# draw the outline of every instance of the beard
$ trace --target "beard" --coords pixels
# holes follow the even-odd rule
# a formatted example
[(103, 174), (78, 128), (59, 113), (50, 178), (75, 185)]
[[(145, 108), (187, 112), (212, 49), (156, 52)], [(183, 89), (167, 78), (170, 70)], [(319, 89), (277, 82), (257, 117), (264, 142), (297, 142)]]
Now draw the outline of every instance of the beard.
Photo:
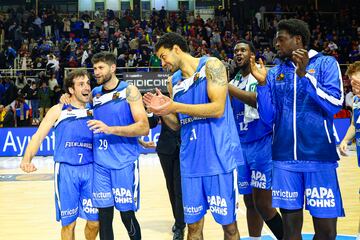
[(111, 80), (112, 76), (113, 75), (109, 72), (103, 77), (101, 82), (98, 81), (98, 79), (97, 79), (97, 83), (100, 85), (102, 85)]

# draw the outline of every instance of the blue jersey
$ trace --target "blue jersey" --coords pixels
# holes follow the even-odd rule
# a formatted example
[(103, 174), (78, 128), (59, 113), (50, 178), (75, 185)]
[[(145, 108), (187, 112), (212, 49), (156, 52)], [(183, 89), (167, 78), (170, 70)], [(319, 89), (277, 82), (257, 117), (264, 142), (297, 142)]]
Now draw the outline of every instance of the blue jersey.
[(55, 143), (54, 158), (55, 162), (62, 162), (67, 163), (73, 165), (80, 165), (87, 164), (93, 162), (93, 134), (87, 125), (88, 120), (92, 119), (92, 114), (91, 110), (87, 109), (78, 109), (70, 105), (64, 105), (60, 116), (54, 125), (55, 129)]
[(356, 147), (357, 151), (358, 166), (360, 167), (360, 99), (358, 96), (354, 96), (353, 103), (353, 120), (355, 128)]
[[(241, 101), (235, 97), (231, 98), (231, 103), (233, 110), (234, 116), (241, 143), (247, 143), (252, 142), (258, 140), (272, 132), (272, 128), (268, 125), (264, 123), (261, 119), (254, 119), (249, 122), (245, 121), (244, 114), (245, 116), (245, 104)], [(234, 79), (228, 83), (242, 90), (246, 91), (246, 87), (250, 78), (254, 78), (250, 73), (247, 77), (243, 77), (239, 71)], [(249, 87), (249, 91), (256, 92), (256, 88), (257, 84), (252, 82)]]
[[(216, 175), (231, 172), (236, 166), (236, 161), (239, 164), (243, 163), (243, 159), (239, 139), (236, 133), (236, 128), (229, 98), (227, 95), (225, 109), (222, 117), (218, 118), (203, 118), (195, 117), (184, 114), (179, 114), (179, 118), (181, 126), (181, 146), (180, 150), (181, 170), (182, 177), (194, 177)], [(176, 102), (188, 104), (205, 104), (210, 102), (207, 92), (207, 81), (205, 73), (205, 65), (208, 58), (205, 57), (200, 59), (199, 65), (194, 75), (187, 79), (182, 79), (182, 74), (180, 70), (175, 73), (172, 78), (173, 86), (173, 97)]]
[[(139, 145), (136, 137), (126, 137), (102, 133), (94, 134), (94, 161), (99, 165), (109, 169), (121, 169), (133, 163), (139, 156)], [(130, 106), (126, 99), (126, 89), (128, 85), (127, 83), (121, 81), (115, 89), (111, 91), (105, 91), (102, 86), (94, 88), (92, 92), (93, 100), (93, 107), (94, 119), (100, 120), (109, 126), (127, 126), (135, 123), (131, 111)]]
[[(258, 86), (257, 89), (258, 94), (257, 99), (260, 116), (270, 127), (274, 125), (273, 144), (273, 156), (274, 164), (279, 165), (285, 165), (285, 162), (296, 163), (305, 163), (305, 169), (309, 170), (309, 163), (314, 163), (328, 164), (333, 167), (339, 158), (336, 149), (336, 144), (333, 129), (333, 115), (341, 109), (343, 100), (343, 90), (340, 67), (334, 57), (325, 56), (313, 50), (309, 50), (309, 62), (306, 68), (306, 75), (302, 77), (297, 76), (295, 64), (291, 61), (287, 60), (269, 70), (266, 78), (267, 84), (264, 86)], [(299, 170), (299, 165), (293, 164), (292, 169)], [(318, 165), (314, 164), (314, 170), (319, 170)]]

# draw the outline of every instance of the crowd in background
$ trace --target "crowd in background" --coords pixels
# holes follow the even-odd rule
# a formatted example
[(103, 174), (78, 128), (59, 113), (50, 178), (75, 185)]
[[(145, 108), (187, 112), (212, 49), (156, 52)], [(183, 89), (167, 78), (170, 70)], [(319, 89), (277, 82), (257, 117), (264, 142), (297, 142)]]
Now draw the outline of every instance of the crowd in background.
[[(109, 51), (115, 54), (117, 58), (117, 66), (125, 71), (135, 71), (139, 68), (145, 68), (150, 67), (157, 68), (161, 67), (161, 62), (153, 52), (153, 47), (159, 37), (166, 32), (176, 32), (186, 37), (189, 44), (191, 55), (199, 57), (205, 55), (213, 56), (222, 60), (229, 70), (230, 78), (236, 71), (233, 56), (233, 48), (238, 40), (243, 39), (253, 42), (257, 51), (257, 58), (262, 58), (267, 65), (273, 65), (279, 63), (273, 43), (278, 21), (284, 18), (297, 17), (307, 22), (312, 32), (310, 48), (314, 49), (325, 54), (334, 56), (340, 64), (345, 64), (360, 60), (360, 30), (358, 9), (345, 6), (335, 14), (323, 14), (306, 6), (292, 8), (276, 3), (271, 10), (263, 6), (259, 6), (252, 19), (244, 23), (234, 23), (226, 9), (217, 9), (213, 18), (203, 19), (196, 13), (187, 11), (183, 8), (175, 12), (168, 12), (163, 8), (157, 12), (154, 8), (149, 19), (141, 19), (138, 9), (126, 11), (120, 15), (110, 10), (103, 12), (72, 14), (61, 14), (51, 9), (42, 9), (37, 16), (34, 10), (12, 9), (5, 14), (0, 14), (0, 33), (3, 33), (4, 45), (0, 51), (0, 69), (23, 69), (12, 76), (8, 76), (4, 71), (0, 73), (0, 126), (4, 126), (5, 115), (14, 114), (11, 125), (24, 126), (39, 124), (47, 110), (56, 103), (61, 95), (65, 68), (91, 67), (91, 56), (100, 51)], [(344, 77), (345, 95), (352, 91), (348, 82)], [(268, 10), (275, 14), (262, 14)]]

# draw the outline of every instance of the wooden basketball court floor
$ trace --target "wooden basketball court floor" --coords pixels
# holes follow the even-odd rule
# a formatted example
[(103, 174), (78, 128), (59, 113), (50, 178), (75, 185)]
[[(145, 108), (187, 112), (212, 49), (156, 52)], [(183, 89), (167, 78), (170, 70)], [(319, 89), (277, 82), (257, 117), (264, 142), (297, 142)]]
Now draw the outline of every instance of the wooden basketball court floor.
[[(60, 224), (55, 221), (54, 199), (52, 175), (52, 157), (37, 157), (33, 160), (39, 170), (33, 174), (23, 174), (18, 167), (20, 158), (14, 157), (10, 158), (0, 158), (0, 239), (21, 240), (51, 240), (60, 239)], [(142, 230), (142, 239), (149, 240), (165, 240), (172, 239), (171, 228), (173, 221), (164, 179), (158, 159), (155, 154), (141, 155), (140, 161), (141, 207), (137, 214)], [(342, 157), (338, 171), (346, 217), (338, 219), (338, 234), (351, 235), (357, 235), (360, 212), (359, 196), (360, 178), (359, 170), (354, 152), (348, 157)], [(204, 231), (205, 240), (218, 240), (223, 239), (221, 227), (214, 222), (209, 211), (206, 216)], [(128, 239), (125, 229), (122, 224), (118, 212), (116, 212), (113, 225), (114, 227), (115, 239)], [(241, 201), (238, 217), (238, 224), (241, 236), (248, 236), (246, 222), (244, 205)], [(304, 223), (303, 232), (308, 233), (313, 232), (311, 218), (308, 213), (304, 210)], [(83, 232), (85, 220), (79, 219), (76, 228), (76, 239), (85, 239)], [(269, 231), (264, 225), (263, 234), (269, 235)]]

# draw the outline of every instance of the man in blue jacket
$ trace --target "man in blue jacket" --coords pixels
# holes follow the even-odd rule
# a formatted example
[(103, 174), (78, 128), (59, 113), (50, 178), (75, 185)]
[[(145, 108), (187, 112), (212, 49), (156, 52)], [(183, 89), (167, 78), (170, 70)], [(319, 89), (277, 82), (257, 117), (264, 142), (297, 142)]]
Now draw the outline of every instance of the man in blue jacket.
[(336, 172), (339, 158), (336, 151), (335, 138), (333, 132), (333, 115), (341, 109), (343, 98), (343, 90), (341, 74), (338, 63), (333, 57), (325, 56), (313, 50), (307, 51), (306, 48), (309, 44), (310, 34), (307, 24), (301, 20), (290, 19), (280, 21), (277, 28), (276, 39), (276, 47), (283, 62), (267, 71), (262, 63), (260, 69), (256, 68), (254, 56), (251, 60), (252, 73), (258, 81), (257, 96), (259, 114), (263, 121), (273, 128), (273, 144), (272, 148), (274, 164), (273, 177), (273, 207), (279, 207), (283, 217), (284, 227), (284, 239), (301, 239), (301, 231), (303, 220), (303, 207), (305, 198), (305, 209), (309, 210), (313, 218), (315, 233), (314, 239), (335, 239), (337, 217), (345, 216)]

